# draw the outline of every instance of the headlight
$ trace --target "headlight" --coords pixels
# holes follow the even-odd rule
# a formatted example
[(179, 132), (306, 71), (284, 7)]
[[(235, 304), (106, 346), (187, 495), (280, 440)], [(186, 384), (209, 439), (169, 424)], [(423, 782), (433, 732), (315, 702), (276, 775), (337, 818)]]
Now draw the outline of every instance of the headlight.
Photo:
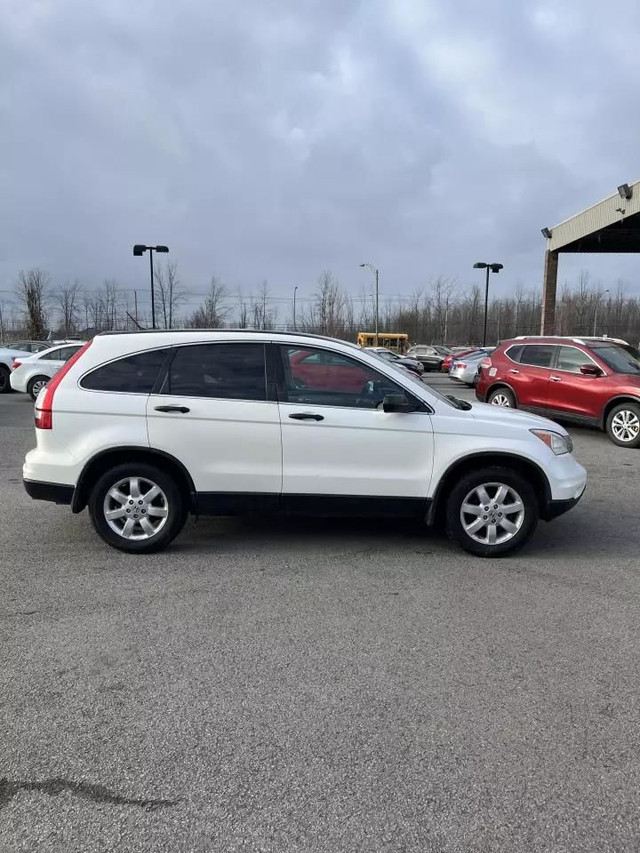
[(561, 455), (572, 452), (573, 446), (571, 438), (553, 431), (545, 430), (533, 429), (529, 431), (544, 442), (552, 451), (556, 455)]

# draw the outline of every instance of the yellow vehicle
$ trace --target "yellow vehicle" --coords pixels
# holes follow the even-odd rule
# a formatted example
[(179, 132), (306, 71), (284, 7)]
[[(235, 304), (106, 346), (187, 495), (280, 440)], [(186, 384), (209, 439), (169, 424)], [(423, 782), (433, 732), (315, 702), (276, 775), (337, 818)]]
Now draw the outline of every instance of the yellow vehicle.
[(360, 332), (357, 336), (357, 345), (361, 347), (372, 347), (374, 346), (383, 347), (399, 354), (404, 353), (408, 346), (408, 335), (403, 333), (378, 333), (376, 343), (376, 337), (375, 332)]

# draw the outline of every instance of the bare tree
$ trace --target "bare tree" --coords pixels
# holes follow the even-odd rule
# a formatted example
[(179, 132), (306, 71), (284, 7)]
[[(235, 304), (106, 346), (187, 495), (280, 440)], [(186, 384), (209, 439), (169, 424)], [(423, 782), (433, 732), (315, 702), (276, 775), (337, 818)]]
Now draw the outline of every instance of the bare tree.
[(81, 295), (82, 288), (77, 280), (72, 284), (68, 284), (59, 287), (55, 294), (55, 298), (61, 317), (61, 330), (63, 337), (69, 337), (76, 332), (78, 327)]
[(155, 267), (155, 279), (163, 324), (165, 329), (172, 329), (180, 306), (185, 300), (185, 295), (179, 280), (177, 262), (171, 261), (164, 267)]
[(191, 316), (189, 320), (189, 325), (194, 328), (217, 328), (224, 325), (224, 321), (229, 312), (229, 308), (224, 304), (227, 297), (226, 288), (217, 277), (213, 276), (210, 283), (209, 290), (202, 305)]
[(25, 332), (27, 337), (38, 340), (45, 339), (48, 333), (47, 326), (47, 311), (49, 294), (48, 289), (49, 277), (47, 273), (37, 268), (25, 271), (20, 271), (18, 278), (18, 296), (22, 304), (25, 321)]

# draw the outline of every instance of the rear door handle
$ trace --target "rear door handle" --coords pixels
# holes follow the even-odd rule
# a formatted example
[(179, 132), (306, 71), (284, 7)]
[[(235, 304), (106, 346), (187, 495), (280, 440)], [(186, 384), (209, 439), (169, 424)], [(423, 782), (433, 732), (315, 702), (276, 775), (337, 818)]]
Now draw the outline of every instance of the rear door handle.
[(324, 420), (324, 416), (314, 413), (301, 412), (303, 413), (293, 413), (289, 415), (289, 419), (302, 420), (309, 420), (320, 421)]
[(551, 376), (549, 381), (558, 382), (562, 381), (560, 377), (555, 376)]
[(159, 406), (155, 407), (155, 411), (168, 413), (172, 412), (183, 413), (189, 413), (190, 409), (184, 406), (178, 406), (166, 405), (164, 406)]
[(520, 372), (519, 370), (515, 369), (510, 369), (508, 372), (512, 374), (519, 374)]

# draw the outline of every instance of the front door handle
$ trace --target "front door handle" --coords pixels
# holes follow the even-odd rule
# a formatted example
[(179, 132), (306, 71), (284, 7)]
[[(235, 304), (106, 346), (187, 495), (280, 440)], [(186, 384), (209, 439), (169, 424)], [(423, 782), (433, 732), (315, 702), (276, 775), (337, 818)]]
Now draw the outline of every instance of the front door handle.
[(302, 420), (309, 420), (320, 421), (324, 420), (324, 416), (314, 413), (301, 412), (303, 413), (293, 413), (289, 415), (289, 419)]
[(183, 413), (189, 413), (190, 409), (184, 406), (167, 405), (163, 406), (159, 406), (155, 407), (155, 411), (168, 413), (172, 412)]
[(562, 377), (555, 376), (551, 376), (549, 381), (558, 382), (562, 381), (561, 378)]

